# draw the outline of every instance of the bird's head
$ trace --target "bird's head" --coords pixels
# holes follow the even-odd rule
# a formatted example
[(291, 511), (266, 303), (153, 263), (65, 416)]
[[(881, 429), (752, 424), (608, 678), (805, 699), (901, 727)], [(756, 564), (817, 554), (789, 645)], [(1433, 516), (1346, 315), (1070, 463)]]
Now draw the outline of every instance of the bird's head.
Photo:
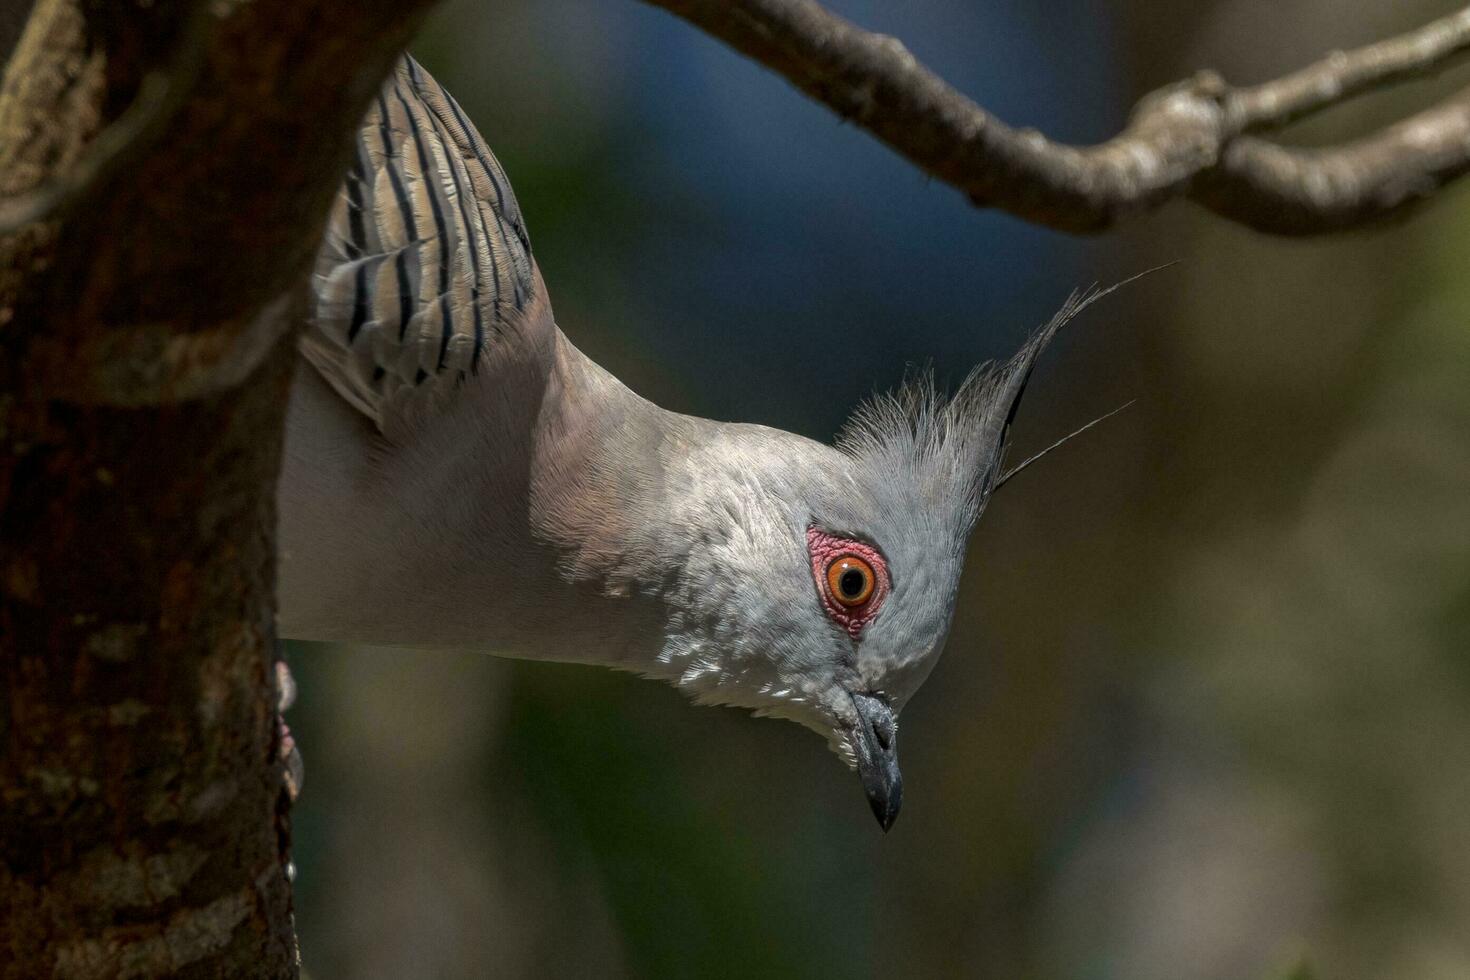
[(671, 612), (657, 672), (702, 702), (734, 705), (799, 722), (825, 736), (836, 753), (857, 769), (874, 813), (886, 831), (897, 815), (903, 795), (896, 746), (899, 713), (934, 666), (946, 642), (970, 532), (993, 491), (1004, 481), (1002, 462), (1009, 428), (1036, 358), (1057, 330), (1093, 297), (1075, 297), (1007, 363), (979, 368), (948, 398), (923, 376), (860, 407), (832, 448), (763, 426), (727, 426), (686, 455), (677, 498), (689, 502), (686, 512), (672, 515), (688, 545), (668, 588)]

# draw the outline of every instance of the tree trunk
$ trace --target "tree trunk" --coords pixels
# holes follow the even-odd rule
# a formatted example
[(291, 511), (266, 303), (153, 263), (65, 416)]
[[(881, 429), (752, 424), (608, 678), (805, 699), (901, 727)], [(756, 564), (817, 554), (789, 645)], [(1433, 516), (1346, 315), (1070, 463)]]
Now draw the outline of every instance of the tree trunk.
[(80, 174), (86, 179), (55, 198), (44, 222), (0, 240), (0, 662), (5, 685), (0, 711), (0, 977), (295, 976), (297, 971), (287, 868), (290, 827), (276, 740), (272, 678), (275, 486), (300, 284), (349, 153), (351, 131), (428, 3), (332, 0), (257, 0), (199, 9), (193, 3), (38, 0), (0, 89), (0, 195), (12, 197)]

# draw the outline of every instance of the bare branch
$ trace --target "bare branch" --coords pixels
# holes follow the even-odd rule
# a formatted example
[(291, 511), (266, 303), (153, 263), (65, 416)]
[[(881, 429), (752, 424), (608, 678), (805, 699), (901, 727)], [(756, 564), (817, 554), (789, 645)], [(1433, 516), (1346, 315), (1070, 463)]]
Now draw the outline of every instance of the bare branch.
[(1235, 90), (1227, 100), (1227, 115), (1236, 132), (1279, 126), (1340, 103), (1355, 96), (1400, 81), (1424, 76), (1443, 69), (1470, 49), (1470, 6), (1414, 31), (1346, 53), (1337, 50), (1319, 62), (1275, 80), (1255, 86)]
[(1460, 96), (1362, 141), (1322, 150), (1296, 151), (1246, 134), (1276, 127), (1391, 83), (1440, 69), (1470, 48), (1470, 7), (1400, 37), (1325, 59), (1273, 82), (1237, 90), (1209, 71), (1143, 98), (1123, 133), (1098, 145), (1081, 147), (1053, 142), (1039, 132), (1008, 127), (920, 63), (895, 39), (865, 31), (808, 0), (646, 0), (673, 12), (770, 68), (843, 117), (861, 125), (923, 170), (963, 191), (977, 206), (999, 208), (1036, 223), (1071, 232), (1093, 232), (1179, 196), (1194, 198), (1223, 217), (1261, 230), (1288, 235), (1328, 232), (1382, 220), (1421, 200), (1470, 166), (1470, 148)]
[(1470, 89), (1465, 89), (1436, 106), (1354, 142), (1324, 149), (1289, 148), (1254, 136), (1240, 136), (1225, 146), (1218, 165), (1202, 174), (1190, 191), (1191, 198), (1222, 215), (1262, 231), (1290, 235), (1325, 233), (1353, 228), (1400, 213), (1434, 195), (1441, 187), (1470, 170)]

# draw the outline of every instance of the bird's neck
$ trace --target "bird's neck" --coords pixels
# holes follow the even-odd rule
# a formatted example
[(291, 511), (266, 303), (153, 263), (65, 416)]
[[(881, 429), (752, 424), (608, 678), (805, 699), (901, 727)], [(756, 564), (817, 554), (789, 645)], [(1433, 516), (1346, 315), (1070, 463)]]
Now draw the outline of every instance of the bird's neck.
[(664, 589), (677, 576), (684, 556), (675, 531), (688, 505), (682, 468), (690, 450), (718, 428), (717, 424), (669, 412), (639, 396), (578, 350), (558, 331), (553, 365), (536, 427), (529, 476), (529, 524), (535, 541), (549, 550), (554, 577), (540, 586), (540, 600), (549, 612), (520, 653), (532, 657), (608, 664), (656, 673), (668, 621)]

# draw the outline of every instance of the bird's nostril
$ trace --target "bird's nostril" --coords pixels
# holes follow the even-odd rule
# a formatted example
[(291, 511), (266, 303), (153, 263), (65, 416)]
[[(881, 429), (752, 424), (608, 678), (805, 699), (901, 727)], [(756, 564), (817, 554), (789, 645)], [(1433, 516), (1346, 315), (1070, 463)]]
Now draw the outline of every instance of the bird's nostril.
[(893, 731), (892, 726), (886, 725), (874, 725), (874, 732), (880, 746), (886, 751), (892, 749), (892, 739)]
[(896, 720), (892, 714), (888, 699), (883, 695), (874, 693), (866, 696), (880, 703), (885, 710), (864, 715), (864, 720), (872, 732), (878, 744), (885, 752), (892, 749), (897, 729)]
[(898, 734), (898, 722), (887, 696), (877, 692), (853, 694), (853, 700), (858, 706), (858, 718), (882, 751), (891, 752), (894, 747), (894, 739)]

